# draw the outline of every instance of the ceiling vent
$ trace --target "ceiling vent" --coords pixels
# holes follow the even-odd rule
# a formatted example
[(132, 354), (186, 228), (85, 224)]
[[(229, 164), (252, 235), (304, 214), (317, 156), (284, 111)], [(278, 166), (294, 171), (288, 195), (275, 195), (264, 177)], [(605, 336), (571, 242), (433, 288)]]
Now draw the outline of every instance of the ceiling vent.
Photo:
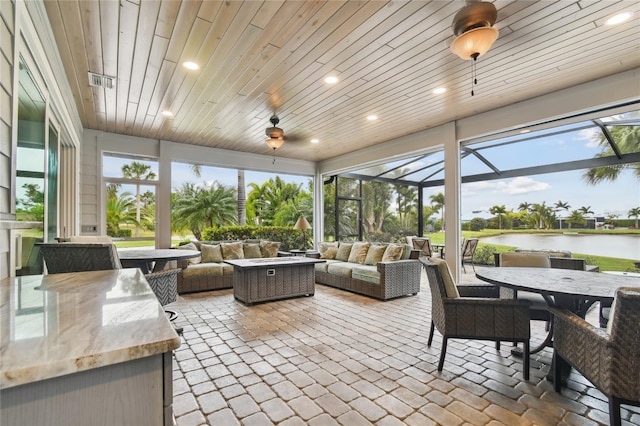
[(93, 87), (103, 87), (108, 89), (112, 89), (115, 85), (116, 78), (114, 77), (89, 72), (89, 85)]

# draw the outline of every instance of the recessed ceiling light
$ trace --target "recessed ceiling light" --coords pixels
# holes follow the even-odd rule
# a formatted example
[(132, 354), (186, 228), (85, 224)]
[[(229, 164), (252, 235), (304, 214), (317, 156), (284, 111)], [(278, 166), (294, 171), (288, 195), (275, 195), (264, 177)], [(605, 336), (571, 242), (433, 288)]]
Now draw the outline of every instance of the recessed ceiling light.
[(184, 61), (182, 65), (186, 68), (190, 70), (197, 70), (199, 69), (199, 65), (197, 63), (189, 61), (185, 62)]
[(447, 90), (447, 89), (443, 87), (440, 87), (433, 90), (433, 94), (441, 94), (446, 92)]
[(379, 118), (375, 115), (369, 115), (368, 117), (367, 115), (367, 120), (372, 121), (374, 121), (378, 119)]
[(521, 135), (522, 134), (531, 132), (530, 131), (530, 129), (524, 129), (520, 130)]
[(315, 144), (319, 143), (319, 139), (311, 139), (310, 142)]
[(619, 24), (626, 21), (632, 16), (632, 12), (622, 12), (624, 13), (617, 14), (610, 18), (606, 21), (606, 25), (614, 25)]
[(334, 76), (329, 76), (324, 79), (325, 83), (330, 84), (334, 84), (338, 82), (338, 77)]
[(173, 113), (171, 111), (165, 110), (164, 112), (163, 110), (161, 114), (166, 117), (173, 117)]

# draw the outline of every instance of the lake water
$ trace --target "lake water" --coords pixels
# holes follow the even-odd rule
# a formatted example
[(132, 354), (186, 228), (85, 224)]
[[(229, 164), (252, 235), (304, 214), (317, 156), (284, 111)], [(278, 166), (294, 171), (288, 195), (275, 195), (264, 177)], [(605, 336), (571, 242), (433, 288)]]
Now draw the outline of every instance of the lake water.
[(499, 236), (483, 238), (479, 241), (483, 243), (512, 246), (527, 249), (541, 249), (564, 250), (576, 253), (627, 259), (640, 260), (640, 235), (613, 235), (573, 234), (549, 234), (545, 235), (519, 234), (508, 234)]

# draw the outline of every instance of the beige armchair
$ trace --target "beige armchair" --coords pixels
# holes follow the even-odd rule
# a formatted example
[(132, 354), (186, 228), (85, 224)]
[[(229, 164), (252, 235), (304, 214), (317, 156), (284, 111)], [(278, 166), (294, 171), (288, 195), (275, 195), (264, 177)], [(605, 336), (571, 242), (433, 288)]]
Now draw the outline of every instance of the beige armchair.
[[(500, 253), (499, 260), (499, 267), (532, 267), (551, 268), (550, 258), (547, 253), (508, 252)], [(538, 293), (518, 291), (501, 286), (500, 291), (500, 298), (512, 298), (525, 299), (531, 301), (531, 319), (535, 320), (550, 321), (550, 315), (547, 309), (547, 304), (543, 297)]]
[(430, 238), (424, 237), (412, 237), (411, 244), (413, 248), (420, 251), (419, 256), (433, 257), (432, 249), (430, 241)]
[(454, 283), (448, 266), (443, 259), (420, 257), (419, 259), (425, 270), (428, 278), (432, 299), (432, 318), (429, 337), (427, 346), (431, 346), (435, 327), (442, 334), (443, 340), (438, 367), (438, 371), (442, 371), (449, 338), (488, 340), (495, 341), (498, 349), (500, 341), (522, 342), (524, 346), (523, 359), (523, 376), (525, 380), (529, 380), (529, 351), (530, 333), (529, 302), (525, 300), (502, 299), (474, 297), (461, 297), (457, 288)]
[(616, 294), (607, 330), (593, 326), (578, 316), (566, 310), (554, 309), (554, 388), (557, 393), (561, 391), (561, 362), (565, 360), (608, 397), (609, 407), (610, 425), (617, 426), (621, 424), (620, 404), (640, 405), (640, 288), (619, 288)]
[(465, 263), (471, 263), (474, 273), (475, 271), (475, 266), (473, 260), (474, 255), (479, 241), (479, 239), (475, 238), (464, 239), (462, 246), (461, 259), (463, 270), (466, 273)]

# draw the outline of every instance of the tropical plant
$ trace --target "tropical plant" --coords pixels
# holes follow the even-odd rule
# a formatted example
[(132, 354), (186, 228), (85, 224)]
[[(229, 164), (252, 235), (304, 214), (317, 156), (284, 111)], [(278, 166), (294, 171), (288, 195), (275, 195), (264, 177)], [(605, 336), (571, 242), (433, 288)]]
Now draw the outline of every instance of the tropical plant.
[(140, 188), (141, 184), (140, 181), (145, 180), (152, 180), (156, 177), (155, 173), (151, 171), (151, 166), (138, 162), (134, 161), (130, 164), (127, 164), (122, 166), (123, 177), (129, 179), (136, 180), (135, 209), (136, 207), (136, 220), (135, 237), (140, 237), (141, 208), (141, 199)]
[(120, 237), (120, 224), (129, 224), (137, 226), (138, 222), (136, 216), (135, 200), (130, 192), (125, 192), (121, 194), (113, 193), (107, 197), (106, 208), (106, 219), (107, 235), (114, 237)]
[(247, 197), (247, 219), (252, 221), (258, 225), (275, 225), (275, 216), (279, 209), (286, 203), (295, 199), (301, 191), (302, 184), (288, 183), (278, 176), (272, 178), (260, 185), (253, 183), (248, 184), (251, 189)]
[(502, 229), (502, 217), (507, 213), (506, 206), (504, 205), (498, 206), (500, 205), (494, 205), (489, 209), (489, 213), (497, 216), (498, 218), (499, 225), (499, 229)]
[(441, 216), (441, 221), (443, 231), (445, 228), (444, 210), (445, 202), (444, 193), (440, 192), (436, 194), (433, 194), (429, 197), (431, 205), (434, 211), (439, 211)]
[(569, 229), (571, 229), (573, 224), (576, 224), (583, 225), (587, 223), (587, 221), (582, 212), (578, 210), (573, 210), (570, 215), (566, 220), (569, 226)]
[(591, 210), (591, 206), (583, 206), (578, 209), (584, 216), (587, 216), (595, 213)]
[(172, 225), (174, 229), (188, 228), (199, 241), (202, 237), (202, 231), (206, 228), (233, 224), (237, 223), (237, 218), (235, 188), (229, 187), (214, 182), (210, 185), (197, 186), (192, 183), (186, 183), (177, 191), (177, 195), (173, 201), (172, 214)]
[[(570, 207), (571, 206), (567, 203), (560, 200), (554, 204), (555, 209), (556, 213), (562, 210), (568, 211)], [(562, 217), (560, 216), (558, 217), (559, 223), (559, 229), (562, 229)]]
[(238, 169), (237, 172), (238, 179), (237, 194), (237, 200), (238, 222), (240, 225), (244, 225), (246, 222), (246, 200), (245, 177), (244, 170)]
[(527, 202), (521, 202), (518, 208), (519, 211), (530, 211), (531, 207), (532, 209), (532, 204)]
[[(624, 170), (631, 170), (638, 180), (640, 180), (640, 162), (633, 162), (635, 163), (620, 164), (590, 168), (583, 174), (583, 178), (588, 184), (593, 185), (603, 182), (612, 182), (616, 180)], [(640, 152), (640, 126), (611, 126), (608, 129), (621, 154), (635, 153)], [(601, 152), (596, 155), (596, 158), (609, 157), (617, 155), (602, 131), (595, 135), (596, 141), (602, 148)]]
[(634, 217), (635, 219), (635, 228), (638, 228), (638, 219), (640, 216), (640, 207), (636, 207), (631, 209), (628, 211), (628, 216), (630, 217)]
[(535, 224), (535, 227), (539, 229), (550, 229), (556, 217), (552, 207), (546, 205), (546, 201), (542, 203), (534, 203), (531, 208), (530, 215), (529, 215), (532, 224)]
[[(365, 233), (383, 232), (386, 218), (387, 219), (393, 195), (393, 186), (387, 182), (366, 181), (362, 183), (362, 223)], [(342, 191), (339, 195), (345, 195)]]

